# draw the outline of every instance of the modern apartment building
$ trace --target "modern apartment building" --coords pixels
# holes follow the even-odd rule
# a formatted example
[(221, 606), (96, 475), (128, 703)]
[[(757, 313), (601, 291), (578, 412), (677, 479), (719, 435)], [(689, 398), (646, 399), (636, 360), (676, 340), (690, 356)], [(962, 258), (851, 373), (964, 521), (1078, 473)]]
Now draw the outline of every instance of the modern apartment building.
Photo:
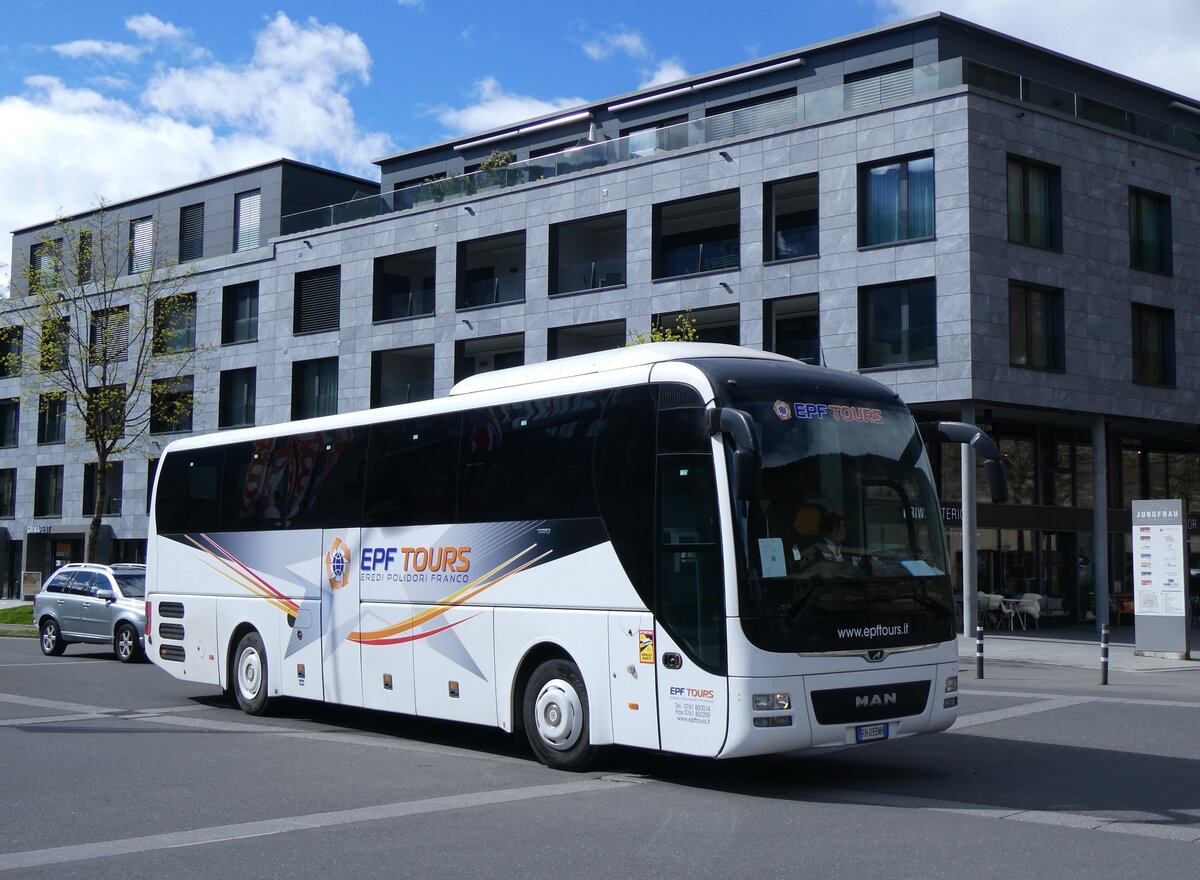
[[(105, 521), (107, 553), (128, 561), (144, 552), (148, 487), (158, 449), (181, 431), (210, 431), (427, 398), (476, 372), (623, 345), (628, 335), (688, 313), (703, 339), (759, 347), (871, 376), (894, 388), (920, 415), (982, 422), (1008, 457), (1012, 499), (1004, 505), (977, 500), (979, 588), (1060, 596), (1073, 619), (1089, 620), (1098, 576), (1102, 593), (1130, 591), (1129, 511), (1131, 499), (1181, 497), (1200, 506), (1200, 433), (1197, 428), (1200, 291), (1200, 100), (1177, 95), (938, 13), (380, 159), (378, 183), (283, 161), (110, 206), (129, 226), (132, 247), (147, 216), (163, 249), (190, 265), (195, 295), (195, 341), (202, 347), (190, 425), (170, 425), (110, 483), (120, 500)], [(11, 591), (24, 571), (43, 571), (83, 553), (87, 464), (66, 430), (47, 435), (37, 404), (21, 398), (22, 376), (0, 377), (0, 568)], [(933, 456), (955, 550), (962, 546), (958, 447)], [(48, 223), (16, 231), (12, 265), (34, 262)], [(7, 309), (21, 309), (22, 291), (16, 282)]]

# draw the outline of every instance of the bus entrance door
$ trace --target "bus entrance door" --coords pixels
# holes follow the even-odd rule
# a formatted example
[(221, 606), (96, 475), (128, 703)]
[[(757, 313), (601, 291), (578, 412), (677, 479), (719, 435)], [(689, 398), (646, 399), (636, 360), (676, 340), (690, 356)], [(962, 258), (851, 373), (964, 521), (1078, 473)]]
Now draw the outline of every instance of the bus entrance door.
[(625, 611), (609, 613), (610, 699), (614, 741), (619, 744), (655, 749), (660, 748), (655, 703), (655, 663), (656, 655), (652, 614)]
[(355, 548), (360, 546), (358, 529), (324, 530), (321, 569), (324, 692), (326, 701), (356, 706), (363, 706), (363, 697), (360, 641), (348, 637), (359, 628), (360, 581)]
[(728, 715), (728, 686), (726, 678), (704, 671), (685, 654), (660, 625), (656, 631), (658, 710), (661, 748), (666, 751), (699, 756), (715, 757), (720, 753), (726, 738)]

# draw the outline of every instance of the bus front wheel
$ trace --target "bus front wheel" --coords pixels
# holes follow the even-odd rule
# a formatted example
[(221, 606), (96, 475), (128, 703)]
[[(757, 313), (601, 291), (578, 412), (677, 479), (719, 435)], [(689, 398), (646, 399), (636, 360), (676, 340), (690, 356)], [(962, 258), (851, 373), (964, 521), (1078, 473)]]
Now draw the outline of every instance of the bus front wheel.
[(257, 632), (252, 631), (245, 634), (240, 641), (235, 653), (235, 662), (233, 672), (233, 688), (239, 705), (245, 713), (259, 716), (265, 712), (267, 703), (267, 663), (265, 651), (261, 637)]
[(534, 671), (527, 684), (523, 700), (523, 719), (527, 737), (535, 754), (541, 762), (552, 768), (573, 771), (583, 771), (594, 761), (595, 749), (590, 742), (589, 730), (590, 716), (586, 688), (577, 666), (568, 660), (555, 659), (544, 662)]

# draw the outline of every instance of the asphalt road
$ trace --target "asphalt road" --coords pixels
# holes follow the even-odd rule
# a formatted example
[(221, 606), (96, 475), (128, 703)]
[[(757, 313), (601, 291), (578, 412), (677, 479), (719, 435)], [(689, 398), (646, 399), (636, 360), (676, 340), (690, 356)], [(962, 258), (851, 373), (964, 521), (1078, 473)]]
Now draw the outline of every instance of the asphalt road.
[(546, 770), (519, 744), (498, 732), (289, 700), (266, 718), (247, 717), (224, 702), (216, 689), (179, 683), (151, 665), (122, 666), (108, 652), (72, 645), (61, 658), (43, 658), (34, 639), (0, 639), (0, 877), (164, 878), (527, 877), (950, 878), (1195, 878), (1200, 852), (1200, 670), (1117, 675), (1106, 689), (1089, 670), (990, 662), (986, 681), (976, 681), (968, 663), (961, 674), (963, 715), (953, 732), (832, 753), (716, 763), (614, 749), (592, 773), (575, 775)]

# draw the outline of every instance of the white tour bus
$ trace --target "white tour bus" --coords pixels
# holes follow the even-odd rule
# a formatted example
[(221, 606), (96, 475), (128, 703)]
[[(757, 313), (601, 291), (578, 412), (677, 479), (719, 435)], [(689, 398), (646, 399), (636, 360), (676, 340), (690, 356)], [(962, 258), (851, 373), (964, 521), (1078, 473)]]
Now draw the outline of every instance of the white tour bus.
[(661, 342), (478, 375), (458, 383), (445, 399), (181, 439), (168, 445), (157, 468), (148, 549), (146, 653), (172, 676), (225, 687), (252, 714), (279, 695), (525, 731), (537, 757), (550, 766), (581, 770), (606, 743), (720, 758), (845, 745), (946, 729), (957, 715), (956, 618), (940, 511), (922, 437), (973, 444), (985, 459), (997, 496), (1004, 484), (994, 444), (974, 427), (952, 422), (919, 427), (897, 395), (869, 379), (733, 346)]

